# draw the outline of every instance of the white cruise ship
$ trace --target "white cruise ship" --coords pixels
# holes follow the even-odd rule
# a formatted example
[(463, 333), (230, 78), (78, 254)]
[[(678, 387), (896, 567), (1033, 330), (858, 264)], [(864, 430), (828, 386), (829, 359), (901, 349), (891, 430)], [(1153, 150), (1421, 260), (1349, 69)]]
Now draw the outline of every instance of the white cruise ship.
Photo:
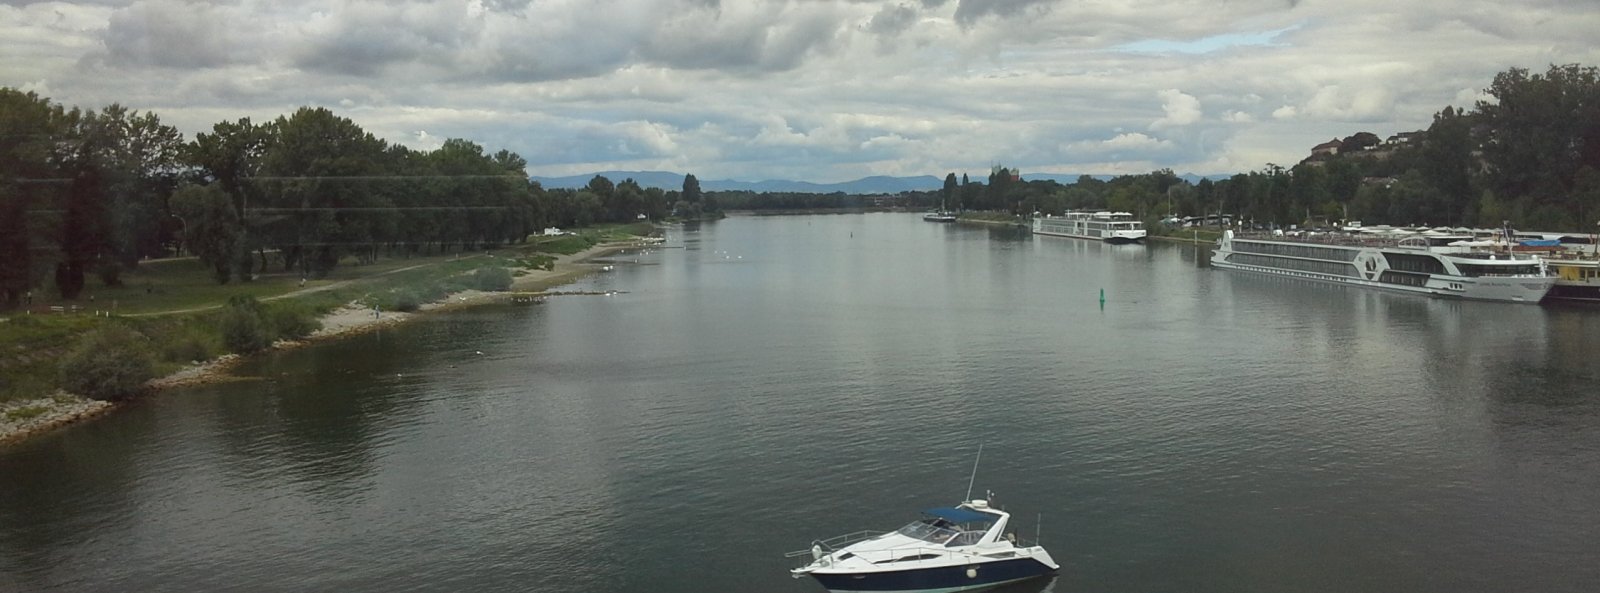
[(1037, 234), (1062, 236), (1101, 240), (1111, 243), (1130, 243), (1144, 240), (1147, 233), (1140, 221), (1134, 219), (1132, 214), (1127, 212), (1089, 211), (1069, 211), (1062, 217), (1042, 216), (1035, 215), (1032, 224), (1032, 232)]
[(1549, 274), (1544, 262), (1536, 257), (1487, 251), (1493, 243), (1473, 240), (1470, 236), (1440, 235), (1415, 235), (1400, 239), (1371, 239), (1340, 235), (1323, 235), (1304, 239), (1284, 236), (1238, 236), (1230, 229), (1219, 240), (1210, 264), (1216, 267), (1443, 297), (1534, 304), (1539, 303), (1558, 278)]

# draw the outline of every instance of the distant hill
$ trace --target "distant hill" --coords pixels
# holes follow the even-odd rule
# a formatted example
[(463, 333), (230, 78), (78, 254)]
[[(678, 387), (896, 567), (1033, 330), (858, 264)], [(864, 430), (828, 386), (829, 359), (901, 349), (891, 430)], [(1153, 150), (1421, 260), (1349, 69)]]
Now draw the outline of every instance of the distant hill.
[[(1063, 184), (1074, 184), (1082, 174), (1029, 173), (1023, 173), (1022, 178), (1026, 181), (1053, 180)], [(1222, 174), (1202, 175), (1191, 173), (1184, 173), (1176, 176), (1192, 184), (1196, 184), (1203, 179), (1210, 179), (1214, 182), (1231, 177), (1231, 174)], [(1088, 175), (1091, 177), (1103, 181), (1111, 180), (1115, 175)]]
[[(722, 179), (712, 180), (700, 179), (701, 188), (706, 191), (735, 191), (808, 193), (891, 194), (907, 191), (925, 191), (941, 189), (944, 178), (931, 175), (901, 177), (887, 176), (871, 176), (851, 181), (832, 183), (816, 183), (804, 181), (784, 180), (743, 181)], [(538, 181), (543, 187), (571, 189), (584, 187), (595, 175), (601, 175), (616, 183), (630, 178), (644, 187), (656, 187), (667, 190), (681, 190), (684, 174), (664, 171), (601, 171), (579, 175), (556, 177), (532, 176), (531, 180)], [(1024, 173), (1023, 180), (1053, 180), (1065, 184), (1075, 183), (1081, 174)], [(1214, 180), (1223, 179), (1228, 175), (1203, 176), (1187, 173), (1178, 176), (1195, 184), (1206, 176)], [(1097, 179), (1108, 180), (1114, 177), (1109, 175), (1091, 175)]]
[[(834, 183), (816, 183), (804, 181), (783, 180), (743, 181), (723, 179), (700, 179), (701, 188), (706, 191), (736, 191), (818, 193), (875, 194), (937, 189), (942, 186), (942, 179), (931, 176), (897, 177), (872, 176), (851, 181)], [(597, 174), (616, 182), (631, 178), (644, 187), (657, 187), (668, 190), (681, 190), (684, 174), (659, 171), (602, 171), (580, 175), (557, 177), (531, 176), (532, 180), (540, 182), (545, 188), (582, 188)]]

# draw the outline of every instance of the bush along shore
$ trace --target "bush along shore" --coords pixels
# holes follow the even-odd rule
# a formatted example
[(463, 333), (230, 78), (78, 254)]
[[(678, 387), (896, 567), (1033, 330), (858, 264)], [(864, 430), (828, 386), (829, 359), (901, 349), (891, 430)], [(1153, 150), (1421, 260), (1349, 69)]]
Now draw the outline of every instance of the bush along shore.
[(506, 290), (525, 295), (570, 282), (601, 267), (586, 260), (642, 245), (634, 240), (602, 242), (594, 237), (564, 237), (541, 244), (544, 251), (526, 251), (503, 255), (482, 254), (327, 287), (312, 289), (270, 300), (235, 295), (218, 307), (172, 314), (139, 316), (17, 315), (0, 324), (0, 446), (112, 411), (122, 402), (170, 388), (230, 380), (230, 370), (248, 355), (357, 334), (400, 323), (424, 312), (507, 300)]

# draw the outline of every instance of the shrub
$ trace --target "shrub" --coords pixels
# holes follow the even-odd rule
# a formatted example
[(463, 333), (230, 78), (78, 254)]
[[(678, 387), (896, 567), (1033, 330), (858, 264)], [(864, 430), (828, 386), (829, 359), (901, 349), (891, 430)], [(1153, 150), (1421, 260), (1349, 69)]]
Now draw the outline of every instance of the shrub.
[(490, 267), (480, 268), (473, 274), (473, 284), (478, 290), (491, 291), (506, 291), (511, 287), (513, 280), (512, 275), (505, 267)]
[(197, 319), (193, 321), (153, 323), (141, 328), (141, 332), (158, 347), (160, 359), (167, 362), (184, 363), (209, 359), (221, 350), (220, 340), (209, 324), (200, 323)]
[(402, 289), (397, 291), (394, 297), (393, 306), (394, 310), (402, 312), (414, 312), (420, 308), (422, 298), (417, 291), (408, 289)]
[(109, 325), (87, 334), (63, 360), (60, 366), (61, 382), (65, 389), (94, 399), (115, 400), (135, 393), (155, 375), (154, 360), (148, 340), (133, 330), (120, 325)]
[(282, 339), (301, 339), (321, 328), (321, 321), (317, 318), (313, 309), (309, 306), (292, 302), (279, 302), (265, 308), (265, 315), (264, 320), (272, 331), (273, 338)]
[(274, 339), (273, 330), (263, 320), (264, 315), (260, 303), (250, 297), (231, 297), (222, 314), (220, 325), (224, 347), (233, 352), (243, 354), (257, 352), (271, 345)]

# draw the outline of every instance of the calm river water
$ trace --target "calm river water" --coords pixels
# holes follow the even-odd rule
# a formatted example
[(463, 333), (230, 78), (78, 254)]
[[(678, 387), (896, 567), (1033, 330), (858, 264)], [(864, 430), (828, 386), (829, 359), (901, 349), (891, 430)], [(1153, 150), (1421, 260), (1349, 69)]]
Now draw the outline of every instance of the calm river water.
[(536, 307), (496, 306), (433, 316), (384, 332), (265, 357), (240, 371), (256, 380), (166, 393), (94, 422), (0, 451), (0, 591), (394, 592), (398, 591), (821, 592), (813, 582), (790, 580), (783, 554), (824, 536), (906, 523), (921, 509), (959, 501), (978, 445), (985, 444), (977, 491), (992, 490), (1030, 539), (1042, 514), (1042, 542), (1064, 566), (1058, 577), (1007, 592), (1595, 591), (1600, 572), (1600, 311), (1431, 300), (1209, 270), (1195, 246), (1115, 246), (985, 228), (931, 224), (907, 214), (735, 218), (669, 233), (669, 249), (620, 256), (617, 268), (571, 288), (622, 294), (558, 297)]

